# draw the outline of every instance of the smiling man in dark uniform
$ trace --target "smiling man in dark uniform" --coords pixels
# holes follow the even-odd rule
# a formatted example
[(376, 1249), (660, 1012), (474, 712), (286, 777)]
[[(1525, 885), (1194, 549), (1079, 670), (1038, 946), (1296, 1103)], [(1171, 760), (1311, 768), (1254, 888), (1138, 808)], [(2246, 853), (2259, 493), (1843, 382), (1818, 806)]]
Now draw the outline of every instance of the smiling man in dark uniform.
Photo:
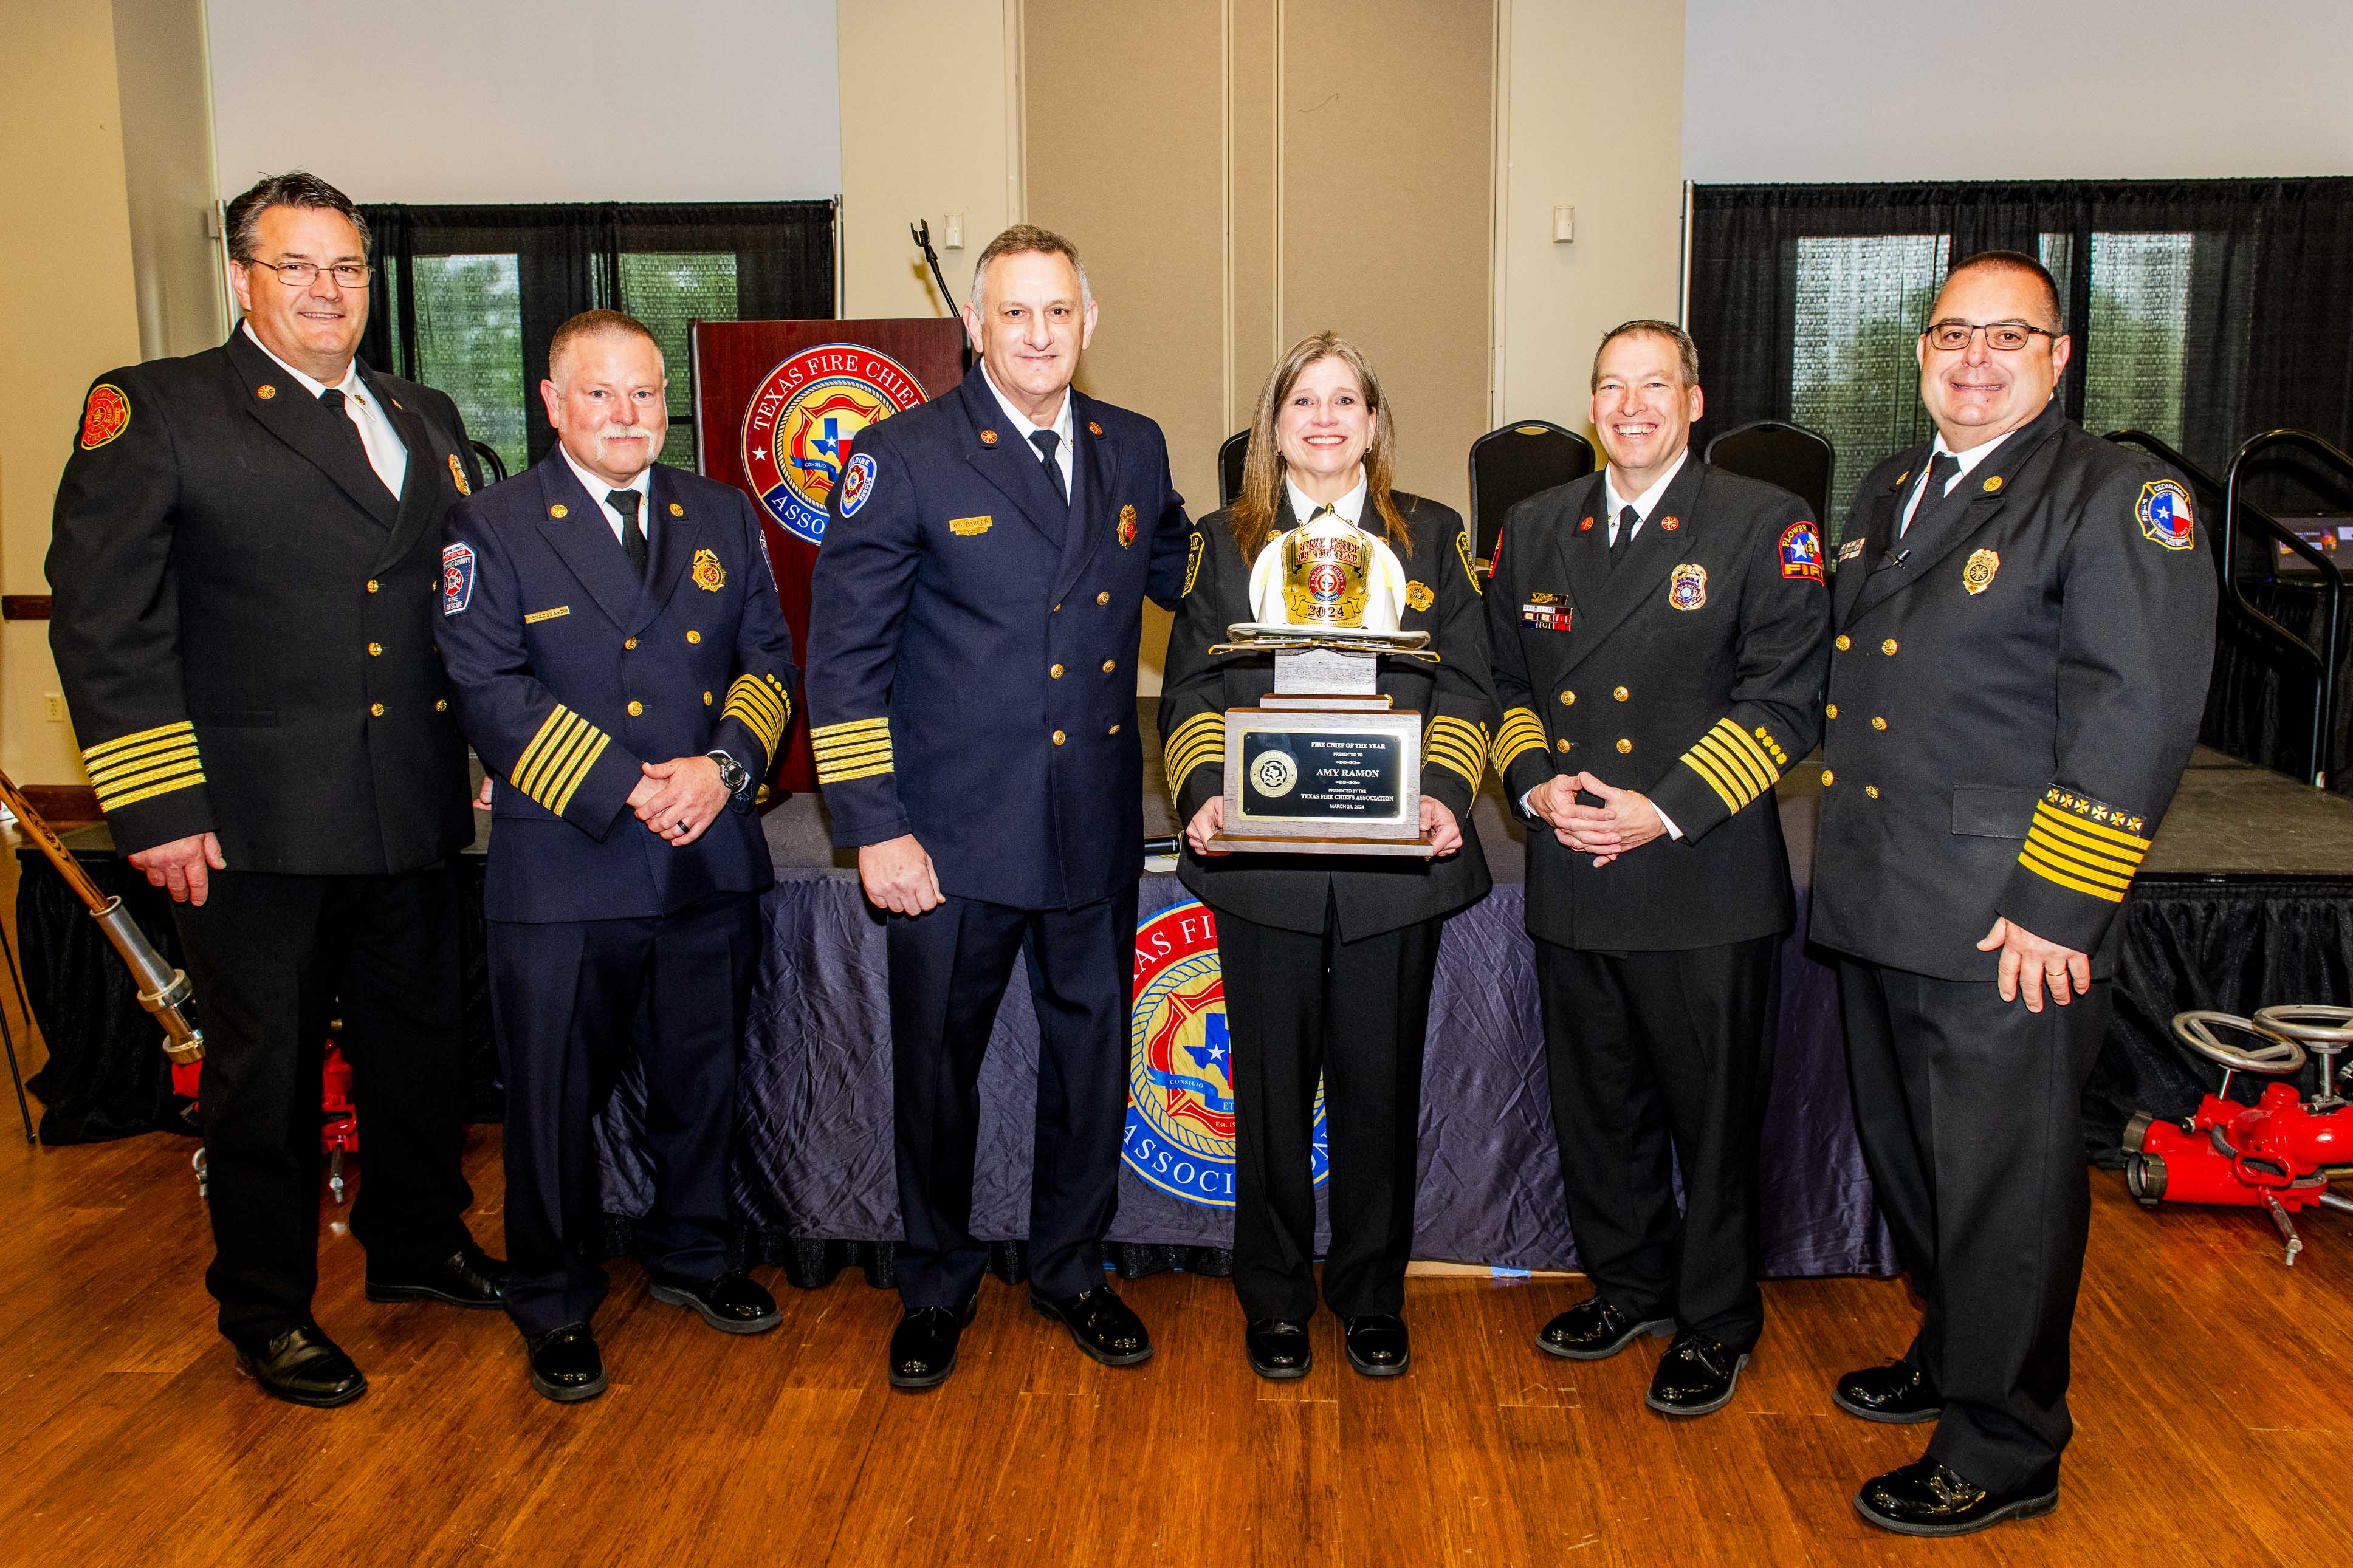
[(1865, 1420), (1937, 1423), (1925, 1458), (1867, 1482), (1854, 1501), (1868, 1521), (1909, 1534), (1957, 1534), (2056, 1507), (2061, 1453), (2068, 1439), (2069, 1338), (2090, 1213), (2079, 1098), (2110, 1019), (2121, 904), (2193, 747), (2211, 667), (2217, 585), (2180, 479), (2149, 458), (2084, 434), (2052, 395), (2071, 353), (2052, 279), (2032, 257), (1991, 251), (1952, 271), (1919, 338), (1920, 393), (1938, 437), (1882, 462), (1859, 485), (1840, 557), (1810, 938), (1841, 954), (1841, 992), (1860, 1132), (1878, 1199), (1926, 1313), (1903, 1360), (1840, 1379), (1835, 1402)]
[(1146, 1328), (1103, 1281), (1100, 1246), (1114, 1209), (1124, 1120), (1137, 889), (1142, 868), (1141, 779), (1134, 674), (1144, 596), (1172, 604), (1181, 588), (1189, 531), (1157, 426), (1071, 387), (1097, 316), (1075, 248), (1061, 237), (1025, 225), (1002, 233), (980, 254), (964, 321), (981, 359), (955, 391), (861, 431), (836, 491), (814, 577), (807, 687), (815, 757), (838, 844), (855, 847), (869, 900), (887, 911), (899, 1189), (905, 1231), (895, 1262), (906, 1312), (890, 1347), (890, 1378), (900, 1387), (934, 1386), (953, 1372), (960, 1330), (973, 1319), (987, 1249), (969, 1231), (982, 1058), (1011, 968), (1025, 958), (1041, 1032), (1029, 1238), (1031, 1300), (1099, 1362), (1134, 1365), (1152, 1352)]
[(1603, 472), (1521, 502), (1507, 517), (1486, 599), (1502, 720), (1493, 747), (1498, 773), (1529, 821), (1527, 925), (1535, 942), (1556, 1128), (1572, 1233), (1595, 1292), (1542, 1330), (1538, 1348), (1573, 1360), (1608, 1357), (1641, 1336), (1673, 1334), (1646, 1398), (1667, 1415), (1704, 1415), (1728, 1404), (1764, 1322), (1757, 1277), (1757, 1141), (1769, 1083), (1780, 939), (1795, 923), (1794, 900), (1773, 786), (1816, 742), (1830, 612), (1817, 526), (1798, 497), (1693, 459), (1689, 427), (1704, 408), (1695, 346), (1672, 323), (1639, 320), (1612, 330), (1596, 353), (1590, 415), (1609, 459)]
[(448, 858), (470, 842), (466, 759), (434, 641), (442, 517), (479, 478), (459, 413), (441, 393), (359, 366), (353, 360), (374, 292), (363, 219), (343, 195), (311, 175), (264, 179), (227, 208), (231, 279), (246, 319), (221, 349), (110, 372), (89, 393), (80, 436), (59, 486), (47, 574), (55, 599), (50, 636), (89, 773), (118, 848), (171, 898), (207, 1039), (201, 1095), (216, 1257), (206, 1279), (241, 1365), (271, 1394), (302, 1405), (336, 1405), (365, 1392), (362, 1373), (314, 1323), (322, 1042), (338, 1010), (367, 1146), (352, 1231), (366, 1248), (368, 1297), (497, 1308), (505, 1269), (474, 1245), (461, 1218), (472, 1197), (459, 1173), (462, 1080), (457, 914)]

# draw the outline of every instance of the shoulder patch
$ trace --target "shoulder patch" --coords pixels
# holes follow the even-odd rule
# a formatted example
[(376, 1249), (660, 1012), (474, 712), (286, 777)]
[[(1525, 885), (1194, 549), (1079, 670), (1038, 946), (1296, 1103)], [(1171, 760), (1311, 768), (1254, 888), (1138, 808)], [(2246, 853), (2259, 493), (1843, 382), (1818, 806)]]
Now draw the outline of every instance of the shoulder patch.
[(1205, 550), (1204, 535), (1198, 530), (1191, 534), (1187, 570), (1181, 596), (1188, 596), (1195, 585)]
[(1778, 545), (1781, 574), (1785, 579), (1802, 578), (1820, 582), (1825, 578), (1823, 560), (1816, 528), (1810, 520), (1790, 524), (1781, 534)]
[(2194, 517), (2190, 500), (2185, 489), (2175, 480), (2166, 479), (2144, 483), (2136, 508), (2136, 515), (2144, 536), (2169, 550), (2188, 550), (2194, 546)]
[(85, 450), (96, 449), (117, 438), (129, 426), (131, 412), (127, 396), (118, 385), (102, 382), (92, 388), (87, 397), (79, 440), (79, 447)]
[(870, 453), (859, 453), (853, 456), (844, 470), (840, 483), (840, 515), (845, 519), (854, 516), (871, 496), (877, 471), (876, 460)]
[(475, 579), (476, 556), (470, 546), (462, 542), (454, 542), (445, 546), (443, 556), (444, 616), (453, 616), (467, 610)]
[(1474, 592), (1483, 595), (1483, 586), (1472, 560), (1468, 532), (1458, 530), (1454, 542), (1454, 547), (1462, 569)]

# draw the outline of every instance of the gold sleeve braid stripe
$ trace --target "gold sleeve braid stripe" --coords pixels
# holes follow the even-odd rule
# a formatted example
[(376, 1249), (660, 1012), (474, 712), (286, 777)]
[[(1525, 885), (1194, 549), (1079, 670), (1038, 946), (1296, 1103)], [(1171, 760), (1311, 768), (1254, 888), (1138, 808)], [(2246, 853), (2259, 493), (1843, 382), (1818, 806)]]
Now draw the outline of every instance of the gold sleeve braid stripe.
[(1491, 746), (1485, 726), (1449, 715), (1439, 714), (1431, 717), (1423, 738), (1423, 750), (1426, 762), (1436, 763), (1460, 773), (1476, 792)]
[(509, 778), (514, 787), (552, 813), (562, 816), (579, 784), (610, 742), (610, 736), (561, 703), (554, 707), (519, 759)]
[(1514, 707), (1507, 710), (1493, 739), (1492, 753), (1493, 764), (1499, 779), (1506, 777), (1509, 767), (1519, 756), (1529, 750), (1544, 751), (1546, 742), (1542, 724), (1531, 709)]
[(81, 753), (86, 771), (103, 811), (111, 811), (171, 792), (206, 783), (192, 723), (183, 721), (125, 735), (85, 748)]
[(1770, 791), (1778, 781), (1787, 759), (1780, 747), (1762, 729), (1754, 736), (1744, 731), (1728, 717), (1718, 721), (1680, 760), (1704, 779), (1733, 813), (1737, 813), (1759, 796)]
[(894, 766), (888, 716), (879, 716), (813, 728), (809, 733), (821, 786), (892, 773)]
[(2101, 804), (2053, 789), (2037, 804), (2019, 863), (2049, 881), (2106, 901), (2120, 903), (2151, 842), (2126, 828), (2141, 826), (2143, 820)]
[(729, 687), (721, 719), (736, 718), (754, 732), (762, 744), (767, 760), (774, 761), (791, 710), (789, 695), (773, 675), (755, 676), (747, 674), (737, 678)]
[(1225, 721), (1223, 713), (1212, 710), (1198, 713), (1181, 722), (1166, 742), (1164, 759), (1166, 779), (1172, 796), (1180, 792), (1191, 771), (1205, 764), (1223, 765), (1225, 755)]

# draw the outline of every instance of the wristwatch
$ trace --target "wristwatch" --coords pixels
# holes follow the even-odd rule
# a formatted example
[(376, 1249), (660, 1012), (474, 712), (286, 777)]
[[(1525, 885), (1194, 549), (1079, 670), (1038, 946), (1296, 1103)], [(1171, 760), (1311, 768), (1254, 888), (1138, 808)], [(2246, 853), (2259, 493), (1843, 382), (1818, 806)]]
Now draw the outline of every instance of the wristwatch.
[(714, 750), (705, 754), (717, 764), (722, 783), (731, 796), (742, 794), (752, 781), (747, 770), (724, 751)]

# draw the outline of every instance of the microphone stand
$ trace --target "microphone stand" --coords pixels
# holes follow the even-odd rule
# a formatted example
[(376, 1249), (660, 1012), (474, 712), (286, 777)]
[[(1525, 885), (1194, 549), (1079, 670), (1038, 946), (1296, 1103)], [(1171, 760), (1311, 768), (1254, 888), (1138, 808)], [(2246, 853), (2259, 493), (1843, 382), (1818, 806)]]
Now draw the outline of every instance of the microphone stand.
[(959, 314), (960, 307), (945, 283), (938, 257), (931, 243), (927, 221), (919, 218), (910, 224), (911, 237), (920, 248), (947, 307), (947, 313), (952, 317)]

